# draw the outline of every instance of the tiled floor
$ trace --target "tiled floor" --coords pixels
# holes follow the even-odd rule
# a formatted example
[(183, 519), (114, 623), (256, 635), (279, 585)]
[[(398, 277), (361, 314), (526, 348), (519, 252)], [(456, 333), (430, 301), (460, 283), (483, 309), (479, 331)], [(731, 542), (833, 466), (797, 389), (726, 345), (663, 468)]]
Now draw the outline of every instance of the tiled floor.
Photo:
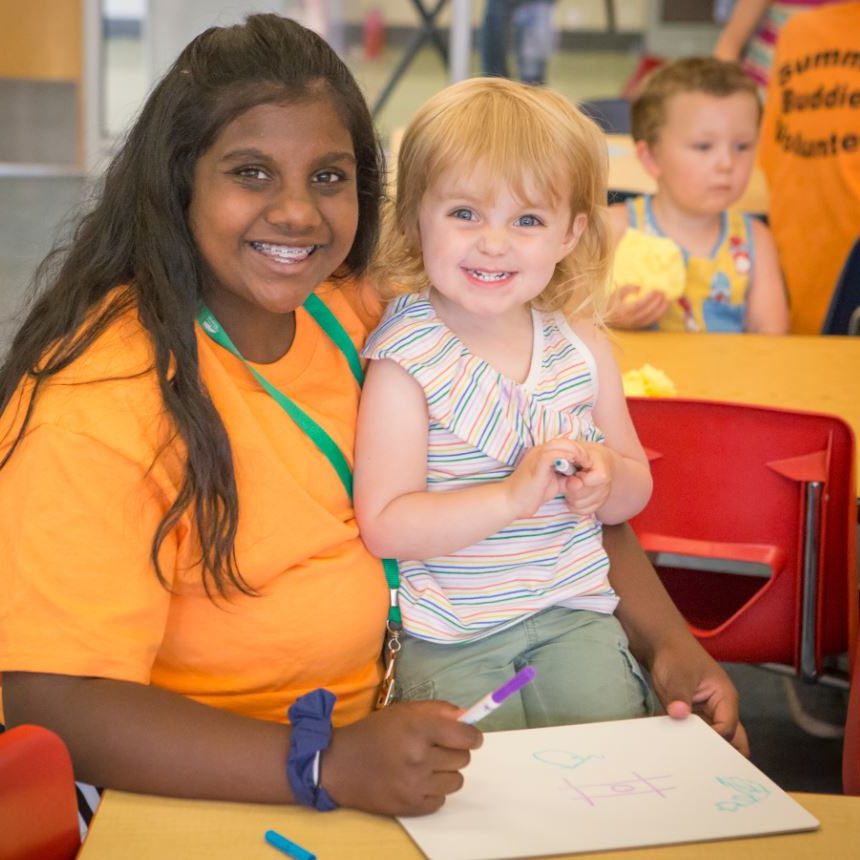
[[(15, 322), (10, 318), (18, 308), (37, 263), (67, 226), (70, 214), (81, 204), (86, 188), (84, 181), (73, 177), (26, 178), (0, 175), (0, 352), (7, 346)], [(741, 692), (743, 718), (750, 736), (754, 761), (787, 790), (839, 792), (841, 741), (812, 738), (796, 726), (788, 712), (781, 677), (748, 666), (733, 666), (729, 669)], [(558, 54), (550, 66), (550, 83), (573, 99), (615, 96), (635, 65), (636, 57), (628, 54), (579, 52)], [(445, 73), (436, 55), (426, 50), (421, 53), (377, 120), (384, 141), (393, 129), (405, 123), (416, 107), (446, 82)], [(391, 48), (378, 60), (369, 63), (357, 57), (350, 61), (370, 101), (375, 99), (399, 54)], [(832, 691), (810, 689), (803, 692), (814, 699), (814, 709), (837, 723), (844, 718), (844, 695)]]
[(741, 695), (741, 716), (750, 740), (752, 761), (785, 790), (833, 793), (841, 793), (842, 738), (819, 738), (808, 734), (794, 722), (787, 706), (785, 683), (792, 684), (812, 717), (836, 727), (844, 725), (847, 702), (847, 692), (818, 685), (809, 686), (755, 666), (731, 664), (727, 668)]

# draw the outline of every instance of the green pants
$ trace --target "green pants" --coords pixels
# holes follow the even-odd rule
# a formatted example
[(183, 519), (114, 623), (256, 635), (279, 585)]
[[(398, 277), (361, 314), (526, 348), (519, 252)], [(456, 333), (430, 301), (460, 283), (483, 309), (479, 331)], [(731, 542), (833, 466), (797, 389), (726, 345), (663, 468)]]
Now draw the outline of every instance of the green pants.
[(631, 718), (653, 713), (653, 697), (639, 665), (629, 650), (627, 637), (615, 616), (554, 606), (539, 613), (510, 628), (470, 643), (437, 644), (405, 635), (397, 667), (399, 700), (443, 699), (465, 709), (510, 679), (519, 669), (531, 664), (537, 671), (536, 679), (508, 698), (478, 724), (482, 731), (508, 730)]

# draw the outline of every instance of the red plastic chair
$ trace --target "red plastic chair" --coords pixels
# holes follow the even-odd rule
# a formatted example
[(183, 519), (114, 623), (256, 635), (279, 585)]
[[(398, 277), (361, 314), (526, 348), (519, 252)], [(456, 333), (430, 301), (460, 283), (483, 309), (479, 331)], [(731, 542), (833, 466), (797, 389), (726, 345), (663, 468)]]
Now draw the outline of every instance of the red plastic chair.
[(662, 65), (666, 62), (665, 58), (649, 54), (645, 54), (640, 59), (633, 73), (625, 83), (622, 90), (622, 97), (628, 101), (633, 99), (636, 95), (641, 83), (650, 72)]
[(75, 786), (71, 761), (67, 750), (61, 739), (51, 731), (37, 726), (23, 725), (0, 734), (0, 856), (5, 860), (72, 860), (79, 850), (80, 842)]
[(630, 411), (641, 440), (648, 452), (655, 484), (651, 501), (631, 523), (695, 636), (716, 660), (784, 664), (806, 679), (815, 681), (825, 670), (825, 658), (846, 652), (854, 641), (857, 622), (857, 537), (854, 439), (850, 427), (838, 417), (738, 404), (677, 399), (629, 398)]

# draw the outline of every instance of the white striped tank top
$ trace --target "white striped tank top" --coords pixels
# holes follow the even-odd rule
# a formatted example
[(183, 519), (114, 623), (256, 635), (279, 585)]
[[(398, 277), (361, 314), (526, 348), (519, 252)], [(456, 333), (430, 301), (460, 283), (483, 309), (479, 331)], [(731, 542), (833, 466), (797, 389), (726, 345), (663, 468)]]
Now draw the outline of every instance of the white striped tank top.
[[(394, 360), (415, 378), (425, 391), (429, 416), (427, 491), (436, 492), (462, 488), (465, 484), (501, 480), (511, 473), (527, 449), (563, 435), (582, 440), (603, 442), (602, 433), (593, 425), (592, 410), (598, 393), (594, 356), (570, 328), (562, 315), (533, 312), (533, 355), (527, 379), (520, 384), (505, 377), (472, 353), (439, 318), (426, 295), (410, 294), (391, 302), (380, 325), (368, 340), (363, 352), (365, 358)], [(545, 503), (534, 516), (516, 521), (480, 542), (451, 555), (418, 561), (402, 561), (400, 600), (405, 630), (413, 636), (436, 642), (472, 641), (513, 625), (546, 608), (560, 606), (612, 613), (618, 601), (608, 581), (608, 559), (603, 549), (600, 523), (593, 517), (573, 516), (561, 495)]]

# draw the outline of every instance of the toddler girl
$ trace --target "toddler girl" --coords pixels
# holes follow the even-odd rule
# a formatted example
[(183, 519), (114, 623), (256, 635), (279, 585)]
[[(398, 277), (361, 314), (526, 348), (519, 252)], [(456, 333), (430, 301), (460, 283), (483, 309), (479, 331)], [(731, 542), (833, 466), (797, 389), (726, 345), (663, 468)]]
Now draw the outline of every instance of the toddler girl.
[[(465, 708), (527, 664), (537, 667), (537, 679), (481, 723), (482, 729), (518, 728), (635, 716), (648, 711), (648, 691), (613, 611), (617, 604), (601, 539), (601, 522), (618, 523), (639, 512), (651, 494), (648, 463), (630, 420), (611, 348), (595, 322), (611, 257), (606, 215), (606, 147), (599, 129), (558, 93), (501, 79), (473, 79), (443, 90), (420, 110), (405, 132), (399, 158), (397, 198), (386, 214), (380, 280), (384, 295), (395, 297), (363, 353), (371, 360), (360, 410), (356, 455), (356, 511), (364, 540), (375, 554), (401, 559), (401, 606), (406, 634), (397, 669), (402, 698), (443, 698)], [(565, 477), (555, 469), (557, 459), (578, 465), (580, 471)]]

